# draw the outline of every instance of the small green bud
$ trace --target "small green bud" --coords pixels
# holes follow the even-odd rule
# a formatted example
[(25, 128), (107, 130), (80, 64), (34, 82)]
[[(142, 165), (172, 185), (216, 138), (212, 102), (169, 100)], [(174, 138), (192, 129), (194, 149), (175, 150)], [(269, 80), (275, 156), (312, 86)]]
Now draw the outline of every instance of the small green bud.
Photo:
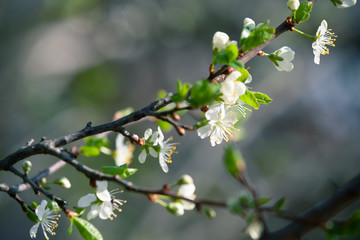
[(66, 189), (67, 189), (71, 188), (71, 184), (68, 178), (64, 177), (62, 177), (58, 179), (53, 182), (53, 184), (56, 184)]
[(177, 185), (192, 184), (194, 184), (193, 179), (190, 175), (186, 174), (182, 176), (177, 183)]
[(29, 174), (30, 170), (31, 172), (32, 163), (29, 161), (27, 160), (23, 162), (22, 168), (24, 172), (26, 175)]
[(236, 178), (243, 173), (246, 168), (246, 165), (244, 160), (239, 150), (232, 146), (228, 146), (225, 151), (224, 159), (225, 165), (230, 174)]
[(167, 207), (166, 207), (169, 212), (177, 216), (182, 216), (184, 213), (184, 208), (182, 204), (177, 202), (172, 202), (168, 204)]
[(216, 217), (216, 213), (214, 209), (205, 207), (204, 209), (203, 207), (203, 212), (205, 213), (207, 217), (211, 218), (211, 219)]
[(299, 8), (300, 4), (299, 0), (289, 0), (287, 4), (288, 8), (292, 11), (295, 11)]

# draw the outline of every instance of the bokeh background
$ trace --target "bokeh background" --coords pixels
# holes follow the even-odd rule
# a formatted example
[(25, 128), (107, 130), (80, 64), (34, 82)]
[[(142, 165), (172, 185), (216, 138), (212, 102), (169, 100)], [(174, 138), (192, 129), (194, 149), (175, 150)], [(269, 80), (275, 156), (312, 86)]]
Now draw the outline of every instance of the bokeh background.
[[(31, 0), (1, 0), (0, 6), (0, 158), (10, 154), (32, 138), (38, 140), (43, 136), (54, 138), (82, 129), (89, 120), (95, 125), (110, 121), (116, 111), (130, 106), (138, 110), (155, 99), (158, 90), (175, 91), (177, 78), (192, 83), (207, 76), (211, 56), (211, 40), (215, 31), (225, 31), (233, 39), (238, 40), (244, 17), (250, 17), (258, 23), (270, 19), (274, 28), (290, 14), (285, 1), (201, 0)], [(278, 72), (267, 58), (256, 57), (248, 63), (254, 81), (250, 85), (253, 89), (267, 93), (275, 101), (248, 116), (241, 131), (247, 136), (237, 145), (246, 159), (248, 174), (261, 196), (273, 198), (273, 202), (283, 196), (287, 197), (286, 209), (296, 214), (302, 212), (359, 173), (360, 137), (360, 92), (359, 30), (357, 22), (360, 6), (347, 9), (336, 9), (329, 0), (318, 1), (309, 20), (298, 28), (313, 35), (322, 19), (326, 19), (338, 38), (335, 48), (330, 48), (330, 55), (322, 56), (320, 66), (314, 64), (310, 40), (295, 33), (283, 34), (264, 50), (271, 52), (285, 45), (295, 50), (294, 70), (290, 73)], [(249, 239), (240, 233), (245, 224), (243, 220), (222, 209), (217, 209), (217, 216), (214, 220), (196, 212), (188, 212), (182, 217), (175, 217), (160, 206), (149, 202), (144, 196), (126, 192), (117, 197), (129, 200), (115, 221), (92, 220), (92, 223), (100, 229), (105, 239), (149, 240), (184, 239)], [(243, 189), (226, 173), (222, 161), (223, 146), (211, 147), (208, 139), (200, 140), (194, 132), (188, 132), (184, 138), (171, 132), (179, 146), (168, 174), (162, 172), (156, 159), (148, 159), (144, 166), (137, 162), (138, 148), (135, 152), (132, 167), (139, 168), (139, 173), (128, 179), (139, 185), (158, 188), (165, 183), (174, 183), (185, 173), (194, 177), (197, 197), (219, 200), (226, 200), (237, 195)], [(0, 194), (0, 225), (1, 239), (29, 239), (29, 230), (32, 224), (22, 213), (17, 203), (4, 194)], [(70, 207), (75, 205), (80, 197), (92, 191), (86, 178), (70, 167), (66, 167), (48, 178), (49, 182), (66, 174), (73, 184), (71, 191), (53, 187), (54, 193), (68, 201)], [(47, 156), (32, 157), (34, 175), (57, 160)], [(76, 231), (70, 237), (66, 236), (68, 221), (63, 217), (54, 239), (82, 239)], [(100, 158), (81, 158), (78, 160), (93, 167), (113, 164), (111, 157), (104, 156)], [(157, 126), (149, 121), (129, 126), (129, 130), (142, 136), (145, 128)], [(0, 181), (15, 185), (20, 180), (2, 171)], [(28, 202), (42, 200), (28, 190), (20, 195)], [(268, 216), (269, 224), (273, 230), (287, 223)], [(325, 239), (325, 235), (315, 229), (305, 239)], [(337, 217), (346, 218), (360, 204), (356, 204)], [(194, 118), (184, 117), (184, 122), (192, 124)], [(109, 135), (112, 143), (116, 135)]]

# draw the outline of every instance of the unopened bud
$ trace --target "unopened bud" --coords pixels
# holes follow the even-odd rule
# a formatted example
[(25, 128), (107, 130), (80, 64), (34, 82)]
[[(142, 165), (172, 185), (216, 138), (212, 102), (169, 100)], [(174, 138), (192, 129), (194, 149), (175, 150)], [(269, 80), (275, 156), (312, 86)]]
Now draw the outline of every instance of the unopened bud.
[(172, 113), (172, 118), (176, 121), (180, 121), (181, 119), (180, 115), (176, 113)]
[(207, 217), (211, 218), (215, 218), (216, 217), (216, 213), (214, 209), (205, 207), (204, 209), (203, 207), (203, 212), (205, 213)]
[(145, 143), (145, 139), (141, 138), (139, 138), (137, 142), (140, 146), (143, 146)]
[(289, 0), (287, 3), (288, 8), (292, 11), (295, 11), (299, 8), (300, 4), (299, 0)]
[(260, 50), (257, 54), (259, 56), (263, 56), (264, 54), (264, 52)]
[(184, 208), (182, 204), (177, 202), (172, 202), (168, 204), (167, 207), (166, 207), (169, 212), (177, 216), (182, 216), (184, 213)]
[(193, 179), (190, 175), (186, 174), (182, 176), (177, 183), (177, 185), (190, 184), (194, 184), (194, 183)]
[(176, 129), (177, 133), (181, 136), (184, 136), (186, 133), (185, 129), (183, 127), (179, 126), (177, 126)]
[(30, 170), (31, 172), (32, 163), (29, 161), (27, 160), (23, 162), (22, 167), (23, 170), (26, 175), (29, 174)]
[(200, 110), (205, 113), (206, 112), (208, 111), (209, 107), (209, 105), (204, 105), (206, 106), (202, 106)]
[(227, 169), (230, 173), (232, 175), (236, 178), (237, 178), (241, 177), (246, 168), (246, 165), (244, 160), (239, 150), (232, 146), (230, 146), (226, 148), (224, 158), (225, 165)]
[(148, 194), (147, 196), (150, 201), (156, 203), (159, 198), (160, 197), (156, 194)]
[(68, 178), (64, 177), (62, 177), (58, 179), (53, 182), (53, 183), (58, 185), (66, 189), (67, 189), (71, 188), (71, 184)]
[(171, 190), (171, 186), (168, 184), (164, 184), (163, 189), (162, 189), (164, 193), (165, 191), (165, 193), (170, 191)]

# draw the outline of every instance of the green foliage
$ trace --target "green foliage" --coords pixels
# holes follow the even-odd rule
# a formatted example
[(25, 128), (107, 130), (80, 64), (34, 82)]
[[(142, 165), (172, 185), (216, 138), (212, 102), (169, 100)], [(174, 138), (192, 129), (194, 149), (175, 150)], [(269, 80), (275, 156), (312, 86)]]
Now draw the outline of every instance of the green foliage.
[(247, 211), (255, 208), (255, 204), (253, 199), (248, 193), (242, 192), (238, 197), (229, 201), (228, 200), (227, 206), (230, 212), (241, 215), (246, 216), (247, 216)]
[(273, 100), (265, 94), (260, 92), (255, 92), (247, 90), (245, 94), (241, 96), (240, 97), (241, 100), (246, 104), (251, 106), (256, 109), (260, 108), (260, 104), (267, 104), (271, 102)]
[(52, 201), (48, 201), (47, 207), (55, 212), (57, 212), (61, 211), (61, 209), (57, 203), (56, 201), (50, 200)]
[(342, 3), (342, 1), (340, 0), (330, 0), (335, 6), (343, 4)]
[(254, 48), (270, 40), (275, 33), (275, 29), (270, 27), (268, 27), (270, 21), (269, 20), (264, 23), (260, 24), (251, 32), (249, 36), (241, 41), (241, 43), (240, 47), (243, 52), (245, 52)]
[(241, 75), (237, 80), (237, 81), (241, 81), (241, 82), (245, 83), (245, 82), (249, 77), (250, 74), (249, 74), (248, 70), (244, 69), (246, 68), (242, 68), (237, 70), (238, 71), (242, 74)]
[(71, 220), (74, 224), (75, 226), (78, 230), (82, 237), (86, 240), (103, 240), (103, 238), (101, 234), (97, 228), (89, 222), (81, 218), (76, 217), (72, 217)]
[(24, 207), (26, 208), (27, 212), (25, 214), (32, 222), (37, 223), (39, 220), (36, 214), (25, 204)]
[(264, 205), (268, 203), (271, 199), (269, 198), (264, 197), (256, 199), (256, 203), (261, 206), (262, 205)]
[(340, 239), (340, 235), (341, 236), (353, 237), (357, 239), (360, 237), (360, 210), (357, 210), (349, 219), (349, 220), (343, 223), (335, 223), (331, 221), (326, 224), (326, 229), (328, 240), (336, 240)]
[(305, 1), (301, 3), (299, 7), (295, 12), (294, 15), (294, 19), (296, 23), (304, 22), (309, 19), (311, 10), (312, 10), (313, 3), (308, 1)]
[(103, 173), (109, 174), (112, 175), (118, 175), (122, 178), (126, 178), (134, 174), (137, 170), (138, 169), (133, 168), (129, 168), (128, 169), (127, 164), (124, 164), (120, 166), (103, 166), (102, 169)]
[(245, 170), (245, 163), (241, 153), (237, 148), (232, 145), (228, 145), (225, 150), (224, 157), (223, 157), (226, 168), (233, 177), (235, 177), (235, 178)]
[(101, 152), (100, 150), (102, 146), (103, 147), (109, 148), (109, 142), (107, 138), (105, 137), (101, 138), (95, 137), (86, 137), (85, 139), (84, 137), (85, 145), (80, 148), (80, 149), (82, 153), (83, 154), (88, 157), (94, 157), (98, 156)]
[(284, 205), (286, 201), (286, 199), (287, 198), (283, 197), (281, 198), (274, 204), (273, 209), (276, 211), (280, 211), (280, 210)]
[(190, 92), (190, 99), (188, 99), (188, 102), (193, 106), (200, 106), (205, 105), (209, 103), (214, 99), (215, 99), (218, 94), (220, 87), (218, 84), (214, 84), (210, 83), (206, 78), (205, 80), (196, 82)]
[(215, 57), (213, 64), (220, 63), (226, 65), (228, 65), (235, 61), (237, 61), (236, 60), (238, 56), (238, 47), (234, 44), (230, 44), (224, 49), (219, 52)]
[(180, 79), (178, 79), (177, 82), (177, 93), (171, 96), (171, 100), (177, 103), (181, 102), (185, 100), (188, 94), (190, 87), (191, 89), (191, 84), (187, 83), (182, 84)]
[(157, 124), (164, 132), (168, 132), (172, 130), (172, 125), (169, 123), (165, 121), (159, 120), (158, 119)]

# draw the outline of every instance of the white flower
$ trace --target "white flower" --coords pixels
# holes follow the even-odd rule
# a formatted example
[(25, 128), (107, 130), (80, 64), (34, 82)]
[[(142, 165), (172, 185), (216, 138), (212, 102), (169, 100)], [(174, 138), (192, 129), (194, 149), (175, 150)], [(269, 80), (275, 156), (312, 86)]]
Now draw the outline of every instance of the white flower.
[[(151, 156), (156, 157), (158, 156), (157, 152), (152, 148), (154, 147), (148, 147), (144, 146), (144, 147), (140, 154), (138, 158), (140, 163), (144, 163), (148, 154), (150, 153)], [(151, 130), (150, 128), (146, 130), (144, 134), (144, 139), (147, 141), (151, 135), (150, 143), (154, 146), (157, 145), (158, 141), (157, 142), (158, 136), (158, 132), (154, 132), (154, 135), (152, 132), (152, 128)]]
[(237, 41), (230, 41), (230, 39), (228, 35), (226, 33), (218, 31), (218, 32), (215, 33), (213, 37), (213, 47), (214, 51), (216, 48), (219, 52), (220, 51), (224, 49), (229, 45), (233, 45), (231, 44), (237, 45)]
[[(194, 184), (183, 184), (182, 186), (181, 184), (177, 192), (178, 197), (179, 196), (186, 197), (186, 198), (194, 200), (196, 197), (196, 195), (194, 193), (196, 188)], [(185, 210), (190, 210), (194, 209), (195, 205), (194, 203), (184, 200), (180, 200)]]
[(243, 29), (241, 35), (241, 39), (247, 38), (250, 34), (252, 30), (254, 30), (256, 24), (255, 23), (251, 18), (245, 18), (243, 22)]
[(285, 71), (289, 72), (293, 70), (294, 66), (291, 62), (294, 59), (295, 53), (292, 49), (286, 46), (284, 46), (276, 51), (274, 54), (273, 54), (269, 56), (274, 56), (274, 60), (273, 58), (270, 58), (273, 62), (275, 66), (278, 71)]
[(228, 141), (232, 134), (232, 130), (235, 129), (233, 126), (237, 121), (237, 117), (235, 113), (228, 108), (225, 109), (224, 103), (220, 103), (212, 106), (209, 109), (205, 114), (206, 119), (209, 120), (208, 124), (202, 127), (197, 130), (198, 136), (203, 139), (210, 136), (210, 141), (212, 146), (215, 146), (217, 144), (221, 144), (222, 140)]
[(109, 218), (112, 220), (113, 216), (117, 215), (113, 213), (113, 209), (118, 209), (118, 204), (126, 201), (115, 199), (107, 189), (108, 183), (107, 181), (96, 181), (97, 189), (95, 194), (89, 194), (80, 198), (78, 202), (79, 207), (83, 208), (91, 206), (91, 208), (87, 216), (87, 219), (90, 220), (98, 216), (102, 219), (105, 220)]
[(179, 143), (168, 143), (171, 139), (172, 141), (172, 137), (168, 138), (165, 142), (164, 140), (164, 136), (162, 132), (160, 127), (158, 127), (158, 138), (157, 140), (160, 148), (159, 153), (159, 163), (163, 171), (167, 173), (169, 169), (168, 168), (167, 163), (172, 163), (171, 156), (174, 152), (176, 149), (176, 145)]
[(130, 142), (124, 142), (125, 138), (122, 134), (118, 134), (116, 138), (116, 147), (115, 158), (115, 162), (117, 166), (120, 166), (124, 164), (130, 164), (131, 159), (133, 155), (134, 147)]
[(339, 3), (333, 1), (339, 9), (340, 8), (345, 8), (354, 6), (356, 4), (357, 0), (343, 0), (341, 2), (343, 3), (339, 4)]
[(300, 4), (299, 0), (289, 0), (287, 3), (288, 8), (292, 11), (295, 11), (299, 8)]
[(247, 232), (250, 236), (252, 239), (256, 240), (260, 238), (263, 230), (263, 226), (259, 221), (255, 219), (246, 227), (245, 232)]
[(316, 33), (315, 40), (312, 45), (314, 56), (314, 61), (316, 64), (320, 64), (320, 54), (324, 55), (329, 54), (329, 50), (327, 46), (325, 45), (335, 46), (334, 42), (336, 37), (331, 31), (331, 29), (327, 29), (328, 25), (326, 21), (327, 20), (323, 20)]
[(47, 232), (51, 235), (55, 235), (54, 229), (58, 226), (57, 221), (60, 216), (59, 214), (54, 213), (54, 211), (49, 209), (50, 208), (46, 208), (47, 204), (47, 200), (42, 200), (41, 204), (36, 207), (35, 212), (38, 218), (38, 223), (37, 223), (31, 227), (30, 232), (30, 237), (32, 238), (36, 238), (36, 236), (39, 225), (41, 225), (43, 232), (44, 235), (47, 240), (49, 239), (46, 233)]
[(245, 94), (246, 90), (246, 87), (244, 83), (236, 80), (240, 77), (241, 77), (241, 73), (238, 71), (234, 71), (229, 74), (221, 84), (220, 92), (223, 94), (222, 98), (225, 104), (227, 104), (231, 105), (235, 104), (241, 95)]

